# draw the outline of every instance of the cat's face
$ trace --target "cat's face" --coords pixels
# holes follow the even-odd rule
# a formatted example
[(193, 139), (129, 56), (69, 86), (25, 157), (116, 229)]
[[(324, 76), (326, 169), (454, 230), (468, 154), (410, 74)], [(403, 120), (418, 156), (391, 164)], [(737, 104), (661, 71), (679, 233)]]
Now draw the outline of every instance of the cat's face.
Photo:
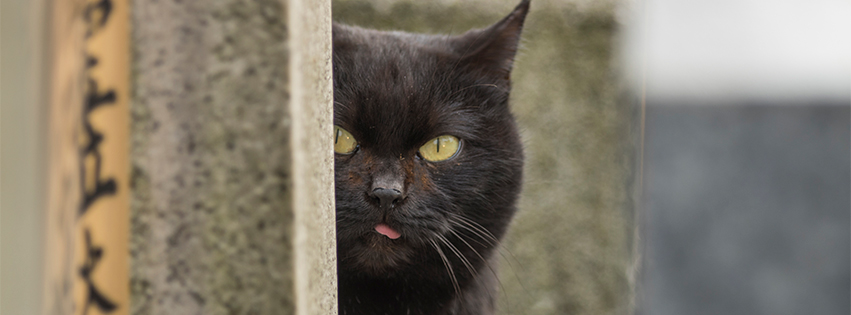
[(520, 187), (522, 168), (522, 148), (513, 118), (508, 107), (510, 69), (525, 13), (514, 13), (488, 29), (472, 31), (458, 37), (416, 35), (396, 32), (382, 32), (338, 25), (333, 26), (333, 41), (336, 208), (339, 267), (342, 271), (392, 277), (398, 273), (430, 275), (435, 265), (444, 274), (443, 255), (449, 263), (457, 262), (455, 250), (476, 265), (474, 257), (487, 254), (504, 232), (513, 214)]

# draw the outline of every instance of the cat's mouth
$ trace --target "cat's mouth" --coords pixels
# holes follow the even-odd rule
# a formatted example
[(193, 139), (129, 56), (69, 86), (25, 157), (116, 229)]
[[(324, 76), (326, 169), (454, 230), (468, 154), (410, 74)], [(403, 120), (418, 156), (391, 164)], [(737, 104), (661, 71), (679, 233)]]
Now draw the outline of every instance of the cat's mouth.
[(363, 227), (361, 236), (353, 239), (344, 239), (338, 246), (340, 260), (345, 263), (340, 267), (350, 268), (376, 276), (385, 276), (410, 263), (411, 257), (415, 256), (416, 252), (409, 239), (402, 237), (401, 227), (383, 222), (373, 223), (372, 228)]
[(380, 223), (375, 226), (375, 231), (393, 240), (397, 239), (401, 237), (401, 233), (398, 232), (389, 226), (383, 223)]

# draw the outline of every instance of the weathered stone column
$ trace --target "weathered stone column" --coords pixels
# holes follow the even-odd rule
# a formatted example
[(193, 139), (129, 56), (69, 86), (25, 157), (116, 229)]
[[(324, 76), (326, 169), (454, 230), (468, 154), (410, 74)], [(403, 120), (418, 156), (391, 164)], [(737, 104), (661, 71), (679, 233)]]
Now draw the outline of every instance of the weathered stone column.
[(330, 1), (279, 0), (157, 1), (133, 1), (134, 95), (132, 105), (132, 179), (131, 300), (132, 314), (336, 314), (336, 295), (331, 133)]

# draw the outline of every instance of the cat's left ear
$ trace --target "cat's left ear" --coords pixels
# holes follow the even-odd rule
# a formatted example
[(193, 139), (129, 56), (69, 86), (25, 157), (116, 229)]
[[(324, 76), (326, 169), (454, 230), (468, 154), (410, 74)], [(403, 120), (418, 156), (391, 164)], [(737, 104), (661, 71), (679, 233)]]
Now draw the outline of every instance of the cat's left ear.
[(510, 14), (495, 24), (485, 29), (473, 30), (459, 36), (452, 38), (452, 46), (462, 57), (462, 62), (473, 70), (493, 79), (499, 86), (508, 87), (510, 74), (517, 49), (524, 21), (529, 9), (530, 0), (523, 0)]

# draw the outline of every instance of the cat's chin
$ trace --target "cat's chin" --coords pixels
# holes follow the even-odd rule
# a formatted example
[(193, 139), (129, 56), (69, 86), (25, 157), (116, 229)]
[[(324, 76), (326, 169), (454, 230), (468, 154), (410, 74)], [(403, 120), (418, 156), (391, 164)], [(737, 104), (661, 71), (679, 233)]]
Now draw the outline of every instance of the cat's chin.
[(405, 266), (409, 265), (415, 252), (411, 245), (404, 238), (392, 239), (384, 235), (372, 232), (365, 235), (354, 242), (350, 243), (342, 258), (345, 265), (344, 268), (353, 269), (372, 276), (385, 276), (397, 272)]

